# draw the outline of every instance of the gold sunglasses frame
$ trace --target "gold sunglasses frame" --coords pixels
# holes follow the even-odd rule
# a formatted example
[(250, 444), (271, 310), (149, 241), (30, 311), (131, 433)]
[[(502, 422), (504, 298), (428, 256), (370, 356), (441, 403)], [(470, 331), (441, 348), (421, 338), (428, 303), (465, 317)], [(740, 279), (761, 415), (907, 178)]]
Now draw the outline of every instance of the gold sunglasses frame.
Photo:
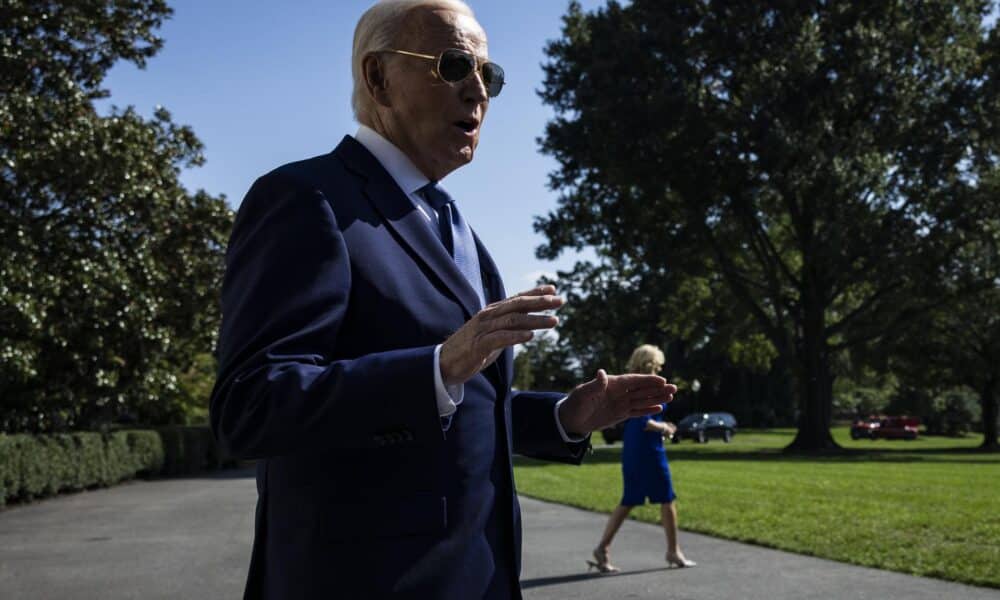
[[(437, 56), (396, 49), (387, 49), (382, 52), (386, 52), (434, 61), (434, 66), (433, 73), (440, 81), (450, 84), (455, 84), (460, 83), (477, 72), (482, 76), (482, 67), (487, 64), (493, 64), (504, 74), (503, 81), (500, 85), (500, 90), (490, 98), (497, 97), (507, 83), (506, 74), (501, 66), (489, 60), (481, 61), (480, 58), (466, 51), (454, 48), (449, 48), (444, 50)], [(463, 79), (456, 81), (448, 81), (441, 76), (439, 65), (444, 53), (449, 51), (455, 51), (471, 57), (475, 60), (476, 64), (475, 68)], [(485, 80), (483, 82), (488, 92), (490, 84), (486, 83)]]

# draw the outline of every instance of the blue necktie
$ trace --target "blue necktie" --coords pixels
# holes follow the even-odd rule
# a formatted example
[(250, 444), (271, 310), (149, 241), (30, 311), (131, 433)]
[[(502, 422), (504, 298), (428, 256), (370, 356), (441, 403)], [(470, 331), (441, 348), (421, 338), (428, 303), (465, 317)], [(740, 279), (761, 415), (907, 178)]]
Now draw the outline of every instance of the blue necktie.
[(433, 181), (421, 189), (426, 200), (437, 213), (441, 240), (460, 271), (476, 293), (480, 303), (479, 308), (485, 307), (485, 299), (479, 262), (474, 238), (471, 229), (461, 215), (450, 196), (438, 183)]

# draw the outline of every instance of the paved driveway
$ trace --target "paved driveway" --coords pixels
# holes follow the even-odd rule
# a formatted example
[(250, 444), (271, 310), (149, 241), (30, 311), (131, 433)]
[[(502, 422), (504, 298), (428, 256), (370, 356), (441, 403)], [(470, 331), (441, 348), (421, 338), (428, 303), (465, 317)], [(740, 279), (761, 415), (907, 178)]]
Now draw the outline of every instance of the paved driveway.
[[(240, 597), (248, 562), (256, 491), (251, 471), (234, 471), (215, 477), (135, 482), (113, 488), (65, 496), (0, 512), (0, 600), (226, 599)], [(573, 599), (793, 599), (1000, 599), (1000, 592), (839, 564), (682, 532), (684, 550), (700, 566), (682, 570), (663, 567), (664, 540), (659, 527), (627, 521), (615, 542), (614, 559), (624, 572), (614, 576), (587, 575), (584, 562), (603, 528), (605, 516), (524, 498), (522, 504), (525, 522), (523, 584), (526, 600)]]

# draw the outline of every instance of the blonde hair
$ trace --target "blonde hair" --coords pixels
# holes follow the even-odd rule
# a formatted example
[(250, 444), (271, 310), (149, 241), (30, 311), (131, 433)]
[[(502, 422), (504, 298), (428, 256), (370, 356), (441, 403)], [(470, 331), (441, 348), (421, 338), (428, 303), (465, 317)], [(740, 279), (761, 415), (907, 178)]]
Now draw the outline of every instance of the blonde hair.
[(626, 365), (626, 372), (631, 373), (645, 373), (650, 374), (655, 373), (652, 365), (656, 363), (663, 365), (665, 362), (665, 357), (662, 351), (655, 346), (648, 344), (644, 344), (636, 348), (632, 353)]
[(412, 10), (423, 7), (433, 7), (449, 9), (474, 18), (473, 10), (461, 0), (381, 0), (369, 8), (360, 18), (355, 29), (352, 54), (352, 76), (353, 80), (352, 105), (355, 117), (358, 122), (370, 126), (372, 122), (372, 103), (367, 91), (363, 68), (364, 58), (371, 53), (388, 49), (393, 49), (405, 29), (407, 17)]

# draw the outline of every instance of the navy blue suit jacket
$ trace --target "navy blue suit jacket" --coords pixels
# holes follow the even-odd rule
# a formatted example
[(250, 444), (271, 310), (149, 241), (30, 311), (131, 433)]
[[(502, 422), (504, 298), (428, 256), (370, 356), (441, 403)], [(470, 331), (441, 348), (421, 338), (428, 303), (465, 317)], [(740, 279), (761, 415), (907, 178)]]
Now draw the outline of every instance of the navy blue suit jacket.
[[(554, 405), (560, 395), (511, 391), (512, 357), (509, 350), (483, 372), (466, 382), (464, 397), (447, 432), (443, 432), (435, 398), (432, 351), (475, 313), (477, 298), (426, 221), (375, 158), (353, 138), (347, 136), (332, 153), (281, 167), (255, 181), (240, 207), (228, 249), (222, 296), (223, 320), (219, 344), (220, 371), (211, 401), (211, 423), (218, 440), (238, 457), (258, 458), (258, 501), (254, 545), (246, 593), (247, 598), (381, 598), (458, 599), (519, 597), (520, 519), (511, 466), (511, 452), (578, 464), (587, 445), (563, 443), (555, 424)], [(477, 239), (487, 303), (506, 297), (494, 263)]]

